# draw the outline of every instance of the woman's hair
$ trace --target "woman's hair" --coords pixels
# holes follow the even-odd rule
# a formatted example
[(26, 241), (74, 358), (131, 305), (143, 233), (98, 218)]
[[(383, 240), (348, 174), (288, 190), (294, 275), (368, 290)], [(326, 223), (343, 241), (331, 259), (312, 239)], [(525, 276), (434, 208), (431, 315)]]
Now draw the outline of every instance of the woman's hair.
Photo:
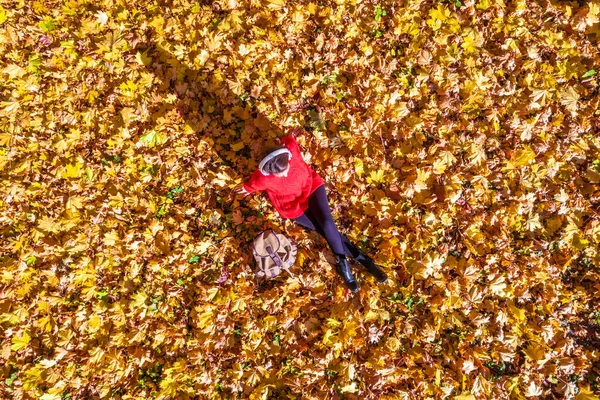
[[(278, 155), (271, 159), (264, 165), (262, 169), (264, 173), (271, 174), (278, 174), (284, 171), (288, 166), (289, 160), (289, 156), (286, 152)], [(284, 147), (274, 147), (267, 149), (267, 150), (264, 156), (266, 156), (276, 150), (282, 149)]]

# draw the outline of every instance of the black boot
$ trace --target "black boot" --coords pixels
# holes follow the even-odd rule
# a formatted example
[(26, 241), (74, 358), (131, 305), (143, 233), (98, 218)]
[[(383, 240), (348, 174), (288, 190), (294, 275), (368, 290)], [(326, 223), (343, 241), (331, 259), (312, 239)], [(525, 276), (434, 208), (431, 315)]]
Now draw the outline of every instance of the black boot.
[(336, 262), (336, 270), (338, 274), (342, 276), (344, 280), (347, 287), (353, 292), (358, 292), (358, 285), (350, 269), (349, 265), (348, 260), (345, 255), (341, 255), (335, 254)]
[(387, 275), (376, 265), (372, 259), (365, 254), (361, 252), (361, 254), (355, 259), (364, 266), (365, 266), (368, 272), (375, 277), (378, 282), (383, 283), (387, 281)]
[(375, 263), (370, 257), (351, 243), (352, 250), (355, 250), (354, 254), (358, 253), (359, 255), (356, 257), (354, 257), (356, 261), (363, 265), (367, 270), (370, 274), (374, 276), (378, 282), (383, 283), (387, 281), (387, 276)]

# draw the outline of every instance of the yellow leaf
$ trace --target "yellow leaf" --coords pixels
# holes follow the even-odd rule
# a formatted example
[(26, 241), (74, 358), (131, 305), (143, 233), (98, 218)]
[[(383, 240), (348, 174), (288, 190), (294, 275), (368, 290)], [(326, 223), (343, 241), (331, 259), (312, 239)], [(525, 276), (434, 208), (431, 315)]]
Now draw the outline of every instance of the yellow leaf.
[(138, 51), (136, 54), (136, 61), (141, 65), (147, 66), (151, 64), (152, 60), (153, 59), (147, 56), (147, 52), (142, 53)]
[(135, 310), (135, 308), (145, 307), (145, 303), (147, 298), (147, 295), (143, 292), (139, 292), (133, 295), (133, 302), (131, 302), (131, 304)]
[(401, 343), (397, 338), (393, 337), (388, 337), (388, 339), (386, 341), (386, 347), (390, 349), (391, 351), (396, 352), (400, 347)]
[(364, 168), (362, 160), (357, 158), (354, 158), (354, 161), (355, 171), (358, 176), (362, 176), (364, 172)]
[(530, 231), (534, 231), (542, 228), (542, 226), (539, 220), (539, 216), (540, 215), (536, 214), (534, 216), (530, 216), (525, 225), (526, 230)]
[(210, 57), (210, 52), (205, 49), (203, 49), (200, 53), (196, 58), (196, 59), (200, 65), (200, 66), (204, 66), (206, 62)]
[(0, 25), (4, 23), (7, 19), (7, 16), (6, 12), (2, 6), (0, 6)]
[(374, 310), (368, 310), (364, 317), (364, 321), (367, 322), (371, 321), (376, 320), (379, 318), (379, 314)]
[(102, 318), (97, 314), (93, 314), (88, 321), (88, 328), (89, 328), (88, 332), (92, 333), (96, 332), (102, 327), (103, 323)]
[(578, 101), (580, 97), (579, 93), (570, 85), (566, 90), (560, 93), (560, 101), (562, 105), (564, 105), (567, 109), (573, 113), (577, 112), (578, 108)]
[(62, 178), (76, 178), (80, 176), (81, 176), (82, 170), (82, 165), (78, 163), (74, 164), (71, 164), (67, 165), (61, 175)]
[(20, 105), (18, 101), (9, 101), (5, 102), (0, 102), (0, 115), (1, 117), (14, 115), (20, 109)]
[(491, 0), (480, 0), (476, 6), (477, 9), (485, 10), (491, 6), (490, 1)]
[(476, 400), (476, 397), (473, 395), (469, 393), (465, 393), (456, 396), (452, 399), (457, 400)]
[(356, 393), (358, 390), (356, 382), (352, 382), (352, 383), (341, 388), (341, 392), (346, 393)]
[(244, 146), (245, 146), (243, 142), (238, 142), (238, 143), (231, 145), (231, 149), (237, 152), (238, 151), (244, 148)]
[(372, 55), (373, 53), (373, 47), (369, 44), (365, 42), (361, 47), (362, 52), (364, 53), (365, 57), (368, 57)]
[(26, 347), (30, 341), (30, 337), (27, 332), (24, 332), (22, 336), (18, 337), (14, 336), (12, 339), (12, 343), (11, 350), (16, 351), (17, 351)]
[(379, 169), (380, 170), (375, 171), (371, 171), (371, 173), (369, 177), (367, 177), (367, 182), (370, 183), (381, 183), (385, 182), (385, 176), (384, 171)]
[(498, 276), (490, 282), (489, 285), (490, 292), (501, 297), (505, 297), (508, 295), (507, 294), (505, 290), (507, 286), (507, 285), (503, 276)]
[(509, 310), (513, 317), (514, 317), (519, 321), (524, 321), (526, 318), (526, 314), (524, 310), (517, 308), (514, 304), (512, 300), (508, 300), (508, 306)]
[(346, 337), (353, 337), (357, 335), (356, 329), (360, 326), (358, 322), (354, 319), (350, 319), (352, 320), (347, 321), (344, 323), (343, 334)]
[(337, 332), (332, 329), (327, 329), (327, 330), (324, 335), (322, 341), (323, 344), (327, 346), (331, 346), (337, 343), (338, 341), (338, 336)]
[(217, 287), (212, 288), (208, 289), (207, 294), (206, 301), (210, 302), (211, 301), (215, 299), (218, 294), (219, 290), (219, 288)]
[(430, 19), (427, 20), (427, 24), (434, 30), (440, 29), (444, 21), (451, 15), (449, 10), (439, 3), (435, 9), (432, 8), (429, 12)]
[(198, 245), (197, 250), (198, 254), (201, 254), (207, 251), (207, 249), (213, 244), (209, 241), (204, 241)]
[(172, 397), (176, 395), (177, 393), (178, 388), (180, 387), (180, 383), (171, 377), (165, 377), (167, 378), (161, 380), (160, 385), (161, 389), (161, 395), (165, 395), (168, 397)]
[(99, 24), (102, 26), (104, 26), (108, 21), (109, 17), (107, 13), (103, 11), (99, 11), (93, 16), (95, 16), (98, 23)]
[(543, 392), (543, 389), (539, 386), (532, 380), (527, 387), (525, 394), (526, 397), (534, 397), (538, 398)]
[(432, 172), (419, 169), (417, 171), (417, 178), (414, 184), (414, 191), (419, 192), (428, 188), (428, 186), (427, 182)]
[(245, 310), (247, 305), (243, 298), (238, 298), (232, 302), (231, 308), (231, 312), (240, 311), (241, 311)]
[(140, 144), (145, 144), (151, 147), (154, 146), (162, 144), (166, 142), (167, 138), (162, 132), (158, 132), (155, 130), (150, 130), (150, 131), (141, 137), (140, 138)]
[(466, 55), (475, 52), (477, 49), (477, 43), (475, 39), (474, 30), (470, 30), (467, 35), (463, 37), (463, 42), (461, 46), (465, 51)]
[(86, 96), (86, 100), (92, 104), (94, 104), (99, 96), (100, 95), (98, 91), (94, 90), (90, 90), (87, 94)]
[(120, 111), (121, 117), (122, 115), (123, 120), (126, 124), (135, 120), (137, 117), (135, 113), (135, 109), (134, 109), (130, 107), (125, 107)]
[(45, 371), (43, 367), (39, 365), (35, 365), (34, 367), (30, 369), (25, 371), (18, 376), (21, 378), (23, 389), (28, 390), (36, 387), (39, 383), (43, 381), (42, 375)]
[(600, 397), (592, 392), (588, 387), (581, 387), (580, 385), (580, 390), (579, 394), (575, 397), (575, 400), (600, 400)]
[(205, 45), (209, 52), (214, 52), (221, 48), (222, 43), (222, 39), (223, 37), (221, 33), (214, 33), (216, 34), (209, 35), (205, 40)]
[(104, 358), (106, 353), (102, 348), (98, 347), (90, 351), (90, 357), (89, 359), (92, 364), (100, 364)]
[(531, 360), (543, 360), (545, 357), (545, 353), (544, 346), (540, 344), (533, 342), (524, 350), (523, 351), (526, 356)]
[(213, 324), (213, 310), (209, 309), (202, 312), (202, 313), (197, 316), (196, 323), (199, 328), (203, 330), (204, 333), (208, 333), (211, 329)]
[[(11, 325), (16, 325), (19, 321), (19, 317), (15, 314), (7, 313), (3, 313), (5, 314), (0, 314), (0, 323), (5, 323), (5, 322)], [(2, 280), (8, 281), (12, 278), (12, 274), (9, 276), (6, 275), (10, 273), (7, 271), (2, 271), (5, 275)]]
[(398, 102), (398, 103), (391, 106), (391, 111), (392, 113), (395, 117), (400, 119), (410, 114), (410, 110), (408, 107), (408, 103), (406, 102)]
[(16, 64), (11, 64), (7, 66), (2, 70), (2, 73), (8, 74), (9, 78), (11, 79), (20, 78), (28, 73), (27, 72), (24, 68), (22, 68)]
[(277, 317), (273, 316), (268, 316), (264, 318), (265, 328), (266, 326), (267, 331), (273, 330), (275, 327), (277, 323)]
[(118, 231), (114, 230), (111, 231), (107, 232), (104, 234), (103, 243), (107, 246), (111, 247), (120, 241)]
[(252, 370), (246, 381), (247, 384), (252, 387), (256, 385), (261, 380), (261, 376), (258, 369), (256, 368)]
[(284, 7), (286, 3), (285, 0), (267, 0), (269, 4), (268, 5), (269, 8), (274, 9), (280, 9)]
[(51, 332), (54, 325), (55, 325), (53, 320), (51, 316), (49, 315), (47, 316), (41, 317), (37, 322), (37, 326), (41, 329), (46, 332)]
[(45, 393), (38, 399), (41, 400), (60, 400), (63, 398), (59, 392), (59, 394), (55, 394)]
[(546, 89), (541, 89), (533, 88), (530, 97), (534, 103), (538, 104), (541, 106), (545, 106), (551, 96), (550, 90)]
[(341, 325), (341, 321), (336, 320), (338, 319), (332, 318), (328, 318), (326, 321), (327, 326), (333, 328), (337, 327)]
[(452, 153), (448, 151), (442, 151), (435, 160), (433, 164), (433, 172), (437, 174), (442, 174), (446, 170), (448, 166), (452, 165), (456, 160), (456, 159)]
[(46, 369), (50, 368), (57, 364), (57, 361), (55, 360), (42, 359), (39, 363), (39, 365)]
[(353, 22), (348, 25), (346, 29), (345, 38), (355, 38), (359, 36), (361, 32), (360, 28), (357, 24)]
[(39, 219), (38, 228), (43, 231), (48, 232), (56, 233), (59, 231), (56, 226), (60, 224), (54, 221), (54, 219), (48, 216), (44, 216)]
[(519, 167), (524, 166), (535, 160), (536, 155), (534, 151), (532, 150), (530, 146), (525, 145), (522, 149), (517, 150), (514, 157), (514, 166)]

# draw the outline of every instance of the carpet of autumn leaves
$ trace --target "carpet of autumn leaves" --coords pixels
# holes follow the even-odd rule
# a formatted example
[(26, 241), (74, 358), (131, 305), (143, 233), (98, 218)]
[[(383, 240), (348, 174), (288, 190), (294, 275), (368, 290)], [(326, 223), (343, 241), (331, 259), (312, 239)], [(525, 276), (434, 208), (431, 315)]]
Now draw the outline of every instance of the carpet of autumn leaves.
[[(419, 0), (399, 1), (171, 0), (2, 0), (0, 12), (0, 394), (6, 399), (362, 399), (599, 399), (600, 388), (600, 98), (600, 1)], [(331, 267), (331, 254), (321, 237), (279, 217), (262, 194), (234, 198), (230, 190), (254, 172), (264, 148), (296, 126), (304, 129), (299, 138), (307, 162), (324, 177), (338, 228), (373, 256), (391, 278), (381, 286), (357, 267), (360, 293), (349, 293)], [(298, 279), (255, 280), (249, 244), (258, 231), (271, 226), (299, 243)]]

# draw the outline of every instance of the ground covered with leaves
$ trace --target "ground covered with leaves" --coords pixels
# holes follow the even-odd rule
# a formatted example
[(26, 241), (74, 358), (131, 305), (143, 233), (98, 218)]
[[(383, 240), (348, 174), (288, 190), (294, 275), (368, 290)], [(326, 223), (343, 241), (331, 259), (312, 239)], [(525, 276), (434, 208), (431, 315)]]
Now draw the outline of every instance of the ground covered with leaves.
[[(599, 1), (416, 0), (391, 2), (250, 0), (242, 1), (3, 0), (0, 5), (0, 395), (13, 399), (178, 399), (195, 398), (352, 399), (598, 399), (600, 380), (600, 138)], [(295, 127), (303, 127), (299, 140), (307, 162), (325, 178), (332, 209), (340, 230), (375, 258), (391, 278), (380, 286), (360, 269), (355, 269), (362, 291), (352, 295), (334, 272), (325, 240), (288, 220), (281, 219), (261, 193), (245, 199), (233, 197), (230, 190), (255, 171), (263, 149)], [(269, 282), (255, 280), (249, 244), (258, 231), (269, 226), (299, 242), (299, 259), (293, 269), (300, 279), (283, 276)]]

